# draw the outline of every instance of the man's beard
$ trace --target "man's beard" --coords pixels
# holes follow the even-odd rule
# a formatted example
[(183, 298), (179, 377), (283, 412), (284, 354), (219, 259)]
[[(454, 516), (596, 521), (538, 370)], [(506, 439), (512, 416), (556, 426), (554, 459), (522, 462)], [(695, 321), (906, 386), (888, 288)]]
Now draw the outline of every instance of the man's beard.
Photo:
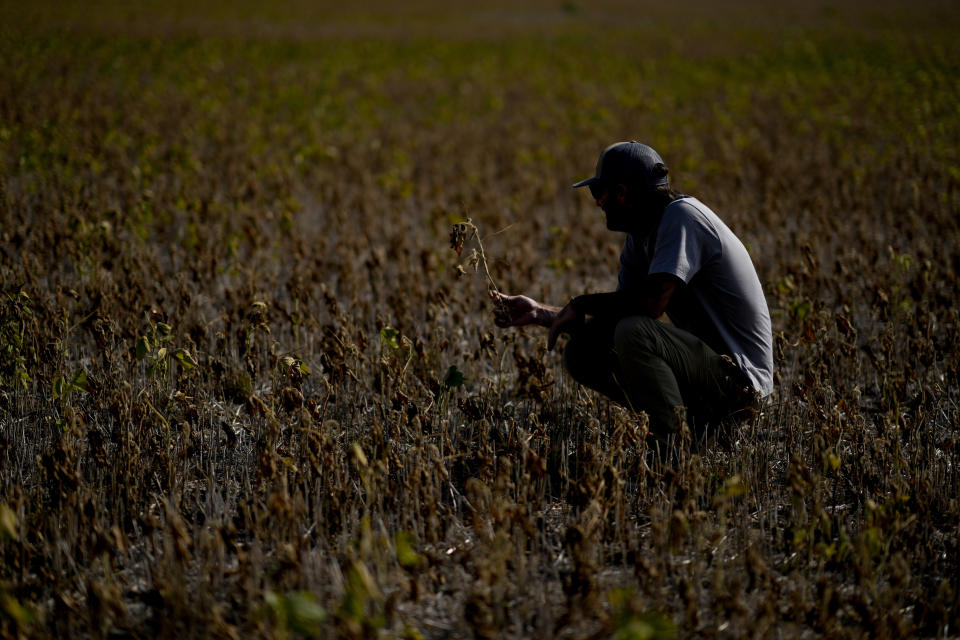
[(619, 232), (629, 232), (633, 231), (636, 224), (636, 212), (630, 210), (617, 204), (610, 204), (604, 211), (606, 226), (608, 230)]

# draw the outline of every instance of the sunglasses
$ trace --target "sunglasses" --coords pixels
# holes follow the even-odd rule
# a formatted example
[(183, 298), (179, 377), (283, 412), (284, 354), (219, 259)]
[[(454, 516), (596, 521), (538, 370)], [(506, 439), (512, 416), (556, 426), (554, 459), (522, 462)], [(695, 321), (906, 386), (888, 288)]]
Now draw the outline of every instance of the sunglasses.
[(606, 183), (600, 181), (589, 184), (588, 187), (592, 196), (596, 200), (600, 200), (606, 191), (607, 187)]

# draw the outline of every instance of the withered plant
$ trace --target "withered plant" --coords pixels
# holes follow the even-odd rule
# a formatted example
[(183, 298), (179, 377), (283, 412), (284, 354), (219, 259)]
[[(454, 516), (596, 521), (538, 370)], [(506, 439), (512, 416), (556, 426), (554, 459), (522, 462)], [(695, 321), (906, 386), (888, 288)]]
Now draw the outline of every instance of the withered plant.
[[(742, 4), (628, 11), (616, 3), (492, 3), (478, 8), (374, 3), (362, 20), (353, 8), (235, 3), (229, 9), (107, 2), (78, 5), (41, 1), (0, 6), (0, 637), (300, 637), (381, 638), (955, 637), (960, 626), (960, 447), (958, 278), (960, 189), (957, 11), (943, 3)], [(497, 330), (488, 288), (560, 302), (576, 294), (613, 288), (622, 238), (606, 231), (592, 201), (568, 185), (590, 173), (599, 150), (616, 139), (644, 139), (668, 159), (675, 186), (705, 200), (745, 242), (765, 286), (775, 331), (777, 386), (760, 413), (722, 439), (694, 441), (665, 466), (645, 450), (646, 420), (573, 384), (538, 330)], [(447, 238), (454, 224), (453, 245), (483, 277), (456, 278)]]

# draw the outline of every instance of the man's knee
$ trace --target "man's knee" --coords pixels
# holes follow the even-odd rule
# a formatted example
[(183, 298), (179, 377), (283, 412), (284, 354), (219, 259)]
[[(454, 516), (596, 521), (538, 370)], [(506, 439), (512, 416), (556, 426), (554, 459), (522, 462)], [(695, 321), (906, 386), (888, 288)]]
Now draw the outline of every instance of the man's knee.
[(659, 342), (658, 320), (645, 316), (630, 316), (619, 321), (614, 332), (614, 348), (618, 357), (622, 362), (624, 358), (634, 358), (657, 353), (657, 346)]
[(612, 351), (612, 326), (588, 325), (585, 331), (578, 332), (568, 340), (563, 353), (563, 363), (566, 370), (576, 382), (615, 398), (619, 397), (612, 376), (617, 367), (615, 355)]

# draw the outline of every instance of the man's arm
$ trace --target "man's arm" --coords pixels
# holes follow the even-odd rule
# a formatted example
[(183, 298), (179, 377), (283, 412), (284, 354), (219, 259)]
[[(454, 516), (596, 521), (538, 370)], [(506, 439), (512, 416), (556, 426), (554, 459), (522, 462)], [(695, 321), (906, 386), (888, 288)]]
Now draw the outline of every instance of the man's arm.
[(638, 296), (636, 292), (623, 290), (614, 292), (583, 295), (573, 299), (563, 308), (544, 304), (525, 296), (508, 296), (495, 291), (490, 294), (495, 303), (494, 315), (497, 326), (504, 327), (525, 326), (533, 324), (549, 328), (548, 349), (552, 350), (560, 334), (587, 316), (610, 318), (614, 319), (634, 315), (645, 315), (656, 318), (663, 314), (672, 295), (683, 282), (671, 274), (653, 274), (646, 278), (643, 292)]
[(672, 296), (679, 286), (684, 282), (672, 274), (664, 273), (648, 275), (644, 282), (642, 291), (638, 293), (634, 290), (622, 290), (614, 292), (581, 295), (571, 300), (571, 304), (580, 316), (591, 316), (613, 318), (625, 317), (633, 315), (644, 315), (658, 319), (665, 311)]
[(581, 320), (587, 316), (616, 319), (633, 315), (644, 315), (658, 319), (665, 311), (673, 294), (684, 282), (672, 274), (659, 273), (648, 275), (644, 282), (643, 290), (638, 296), (636, 291), (622, 290), (614, 292), (582, 295), (572, 299), (568, 305), (555, 314), (548, 337), (548, 349), (552, 350), (558, 337), (570, 324)]

